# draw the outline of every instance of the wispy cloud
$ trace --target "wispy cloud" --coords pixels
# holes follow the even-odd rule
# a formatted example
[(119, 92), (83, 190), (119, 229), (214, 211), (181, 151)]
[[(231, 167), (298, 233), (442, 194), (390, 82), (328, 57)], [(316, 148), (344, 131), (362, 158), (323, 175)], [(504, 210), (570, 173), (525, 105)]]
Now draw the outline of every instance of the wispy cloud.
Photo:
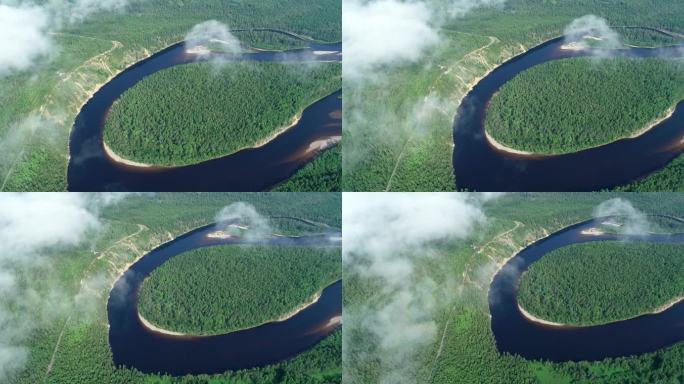
[[(371, 358), (380, 360), (381, 383), (413, 383), (419, 366), (418, 355), (421, 349), (434, 344), (437, 332), (436, 312), (447, 307), (457, 284), (448, 279), (438, 285), (429, 274), (421, 272), (424, 262), (439, 255), (438, 244), (447, 241), (468, 238), (478, 226), (487, 220), (482, 208), (483, 196), (462, 194), (389, 193), (375, 194), (355, 193), (344, 195), (343, 214), (343, 260), (346, 276), (355, 275), (368, 280), (373, 287), (380, 287), (378, 292), (374, 292), (368, 303), (354, 303), (352, 311), (345, 309), (345, 315), (351, 318), (344, 323), (348, 330), (371, 333), (379, 342), (379, 352)], [(353, 358), (346, 347), (344, 359), (347, 363)]]

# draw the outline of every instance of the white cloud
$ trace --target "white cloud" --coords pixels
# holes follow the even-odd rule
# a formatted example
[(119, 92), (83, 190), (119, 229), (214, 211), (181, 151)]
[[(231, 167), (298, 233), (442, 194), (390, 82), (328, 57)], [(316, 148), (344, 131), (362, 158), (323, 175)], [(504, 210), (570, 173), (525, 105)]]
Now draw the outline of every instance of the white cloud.
[[(26, 343), (36, 328), (45, 323), (53, 323), (75, 305), (81, 319), (88, 315), (88, 308), (93, 308), (92, 293), (103, 286), (103, 276), (96, 276), (83, 282), (85, 290), (72, 297), (66, 293), (49, 272), (53, 265), (52, 257), (59, 248), (82, 245), (87, 242), (89, 237), (104, 226), (98, 214), (104, 207), (119, 202), (126, 195), (120, 194), (36, 193), (1, 193), (0, 198), (0, 382), (6, 382), (24, 367), (28, 353)], [(28, 284), (23, 284), (28, 273), (37, 269), (45, 270), (45, 280)], [(43, 287), (39, 293), (36, 289), (36, 284)]]
[(0, 0), (0, 46), (0, 77), (19, 71), (27, 70), (46, 61), (53, 56), (57, 49), (56, 44), (49, 33), (57, 31), (65, 26), (80, 22), (95, 12), (122, 10), (127, 4), (127, 0), (54, 0), (38, 6), (33, 1)]
[(209, 52), (198, 48), (204, 47), (209, 43), (213, 42), (222, 44), (223, 52), (236, 54), (241, 52), (241, 46), (240, 42), (230, 31), (226, 25), (215, 20), (210, 20), (196, 25), (189, 31), (185, 37), (185, 49), (191, 52), (196, 52), (198, 58), (204, 58), (208, 56)]
[(0, 199), (0, 248), (5, 258), (22, 259), (33, 252), (37, 252), (53, 246), (76, 245), (84, 238), (84, 234), (89, 230), (96, 229), (100, 224), (98, 218), (87, 208), (87, 202), (82, 196), (67, 193), (45, 194), (23, 194), (5, 193)]
[(617, 216), (623, 224), (618, 230), (620, 234), (629, 235), (646, 235), (649, 231), (651, 226), (646, 214), (635, 208), (629, 201), (619, 198), (615, 198), (602, 202), (594, 211), (594, 218), (600, 218), (610, 216)]
[(0, 4), (0, 35), (2, 39), (0, 46), (0, 77), (10, 72), (24, 70), (32, 67), (39, 59), (49, 57), (54, 51), (54, 44), (48, 33), (50, 26), (50, 15), (44, 8), (35, 6), (20, 6), (16, 7)]
[(505, 4), (506, 0), (452, 0), (447, 3), (447, 8), (448, 12), (451, 17), (462, 17), (464, 16), (476, 8), (487, 7), (500, 7)]
[(622, 41), (621, 37), (618, 33), (611, 29), (606, 20), (600, 17), (593, 15), (586, 15), (575, 20), (565, 28), (564, 34), (567, 42), (576, 42), (580, 44), (587, 45), (582, 39), (588, 36), (599, 39), (596, 42), (596, 47), (606, 49), (616, 49), (622, 47)]
[(390, 64), (402, 64), (414, 62), (421, 58), (426, 50), (436, 45), (439, 41), (438, 29), (431, 22), (434, 16), (433, 10), (424, 2), (405, 2), (397, 0), (383, 0), (368, 2), (363, 2), (359, 0), (343, 0), (343, 32), (344, 64), (343, 68), (345, 79), (355, 79), (375, 70), (380, 66)]
[[(380, 359), (381, 383), (413, 383), (417, 372), (417, 355), (421, 349), (434, 344), (438, 326), (434, 320), (437, 311), (446, 308), (457, 284), (448, 280), (439, 285), (429, 276), (416, 272), (422, 264), (420, 260), (434, 257), (437, 252), (435, 244), (443, 241), (463, 239), (471, 235), (477, 226), (485, 222), (486, 218), (481, 208), (482, 202), (492, 198), (478, 195), (447, 193), (345, 193), (343, 197), (343, 261), (346, 275), (355, 274), (372, 281), (372, 286), (382, 287), (380, 292), (375, 292), (371, 301), (375, 304), (356, 303), (352, 313), (347, 308), (344, 316), (351, 316), (351, 321), (344, 320), (346, 328), (362, 327), (364, 332), (369, 332), (379, 340), (379, 353), (372, 358)], [(346, 362), (351, 357), (345, 356)]]
[(273, 232), (269, 223), (268, 218), (260, 214), (253, 205), (242, 202), (235, 202), (225, 207), (216, 215), (215, 220), (220, 228), (222, 222), (226, 222), (235, 221), (239, 224), (248, 226), (250, 231), (247, 231), (247, 236), (254, 238), (260, 238), (268, 235)]
[(374, 0), (370, 1), (356, 0), (343, 0), (342, 25), (343, 29), (344, 63), (343, 70), (346, 81), (374, 81), (383, 66), (405, 65), (417, 62), (441, 42), (439, 30), (442, 24), (450, 18), (464, 17), (475, 8), (504, 5), (505, 0), (455, 0), (439, 3), (415, 0)]

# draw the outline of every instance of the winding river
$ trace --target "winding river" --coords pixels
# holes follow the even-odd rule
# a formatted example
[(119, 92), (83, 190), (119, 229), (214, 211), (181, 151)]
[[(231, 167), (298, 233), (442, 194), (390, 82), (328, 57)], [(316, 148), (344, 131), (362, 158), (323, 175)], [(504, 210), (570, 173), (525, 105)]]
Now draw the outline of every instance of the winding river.
[(273, 364), (293, 357), (310, 348), (337, 329), (342, 311), (342, 282), (338, 281), (324, 289), (319, 300), (288, 319), (222, 335), (201, 337), (169, 335), (150, 330), (141, 323), (137, 309), (139, 291), (145, 278), (153, 271), (174, 256), (196, 248), (228, 244), (266, 244), (276, 246), (340, 246), (341, 233), (336, 233), (299, 237), (284, 237), (276, 236), (255, 240), (235, 238), (223, 239), (206, 236), (217, 229), (213, 224), (192, 231), (157, 248), (133, 264), (115, 283), (108, 300), (109, 340), (115, 365), (131, 367), (145, 373), (163, 373), (177, 376), (189, 374), (212, 374)]
[(549, 326), (528, 320), (518, 308), (517, 295), (521, 276), (530, 266), (550, 251), (573, 244), (604, 240), (639, 241), (666, 243), (684, 243), (684, 234), (631, 236), (609, 234), (599, 235), (582, 234), (582, 231), (595, 226), (604, 220), (596, 219), (577, 224), (555, 233), (525, 248), (505, 264), (495, 276), (489, 290), (488, 299), (491, 316), (491, 325), (499, 351), (519, 355), (525, 358), (555, 361), (595, 361), (613, 357), (636, 355), (655, 351), (684, 340), (684, 302), (679, 302), (661, 313), (644, 315), (630, 319), (601, 325), (581, 327), (571, 326)]
[[(459, 108), (454, 124), (454, 146), (453, 163), (457, 188), (478, 191), (591, 191), (628, 184), (662, 168), (684, 151), (684, 101), (678, 104), (673, 115), (642, 135), (635, 138), (619, 140), (602, 146), (564, 155), (521, 155), (500, 150), (491, 145), (485, 137), (484, 118), (491, 99), (502, 86), (521, 72), (537, 65), (559, 59), (592, 55), (596, 50), (563, 50), (564, 38), (557, 38), (541, 45), (501, 65), (480, 81), (465, 97)], [(630, 48), (602, 52), (606, 55), (626, 57), (669, 57), (682, 54), (684, 46), (653, 49), (643, 48)]]
[[(340, 91), (326, 97), (306, 108), (297, 124), (261, 147), (242, 150), (233, 154), (193, 165), (176, 167), (138, 167), (118, 162), (106, 153), (103, 144), (104, 122), (113, 103), (127, 90), (151, 74), (170, 67), (197, 62), (198, 56), (186, 52), (184, 43), (178, 43), (128, 68), (99, 89), (82, 108), (76, 119), (70, 136), (68, 177), (68, 190), (74, 191), (259, 191), (268, 189), (289, 178), (298, 170), (311, 161), (320, 153), (319, 144), (334, 141), (341, 137), (342, 118), (341, 113), (342, 104)], [(341, 61), (341, 43), (333, 44), (312, 44), (307, 48), (284, 52), (261, 51), (239, 55), (213, 54), (211, 60), (271, 62)]]

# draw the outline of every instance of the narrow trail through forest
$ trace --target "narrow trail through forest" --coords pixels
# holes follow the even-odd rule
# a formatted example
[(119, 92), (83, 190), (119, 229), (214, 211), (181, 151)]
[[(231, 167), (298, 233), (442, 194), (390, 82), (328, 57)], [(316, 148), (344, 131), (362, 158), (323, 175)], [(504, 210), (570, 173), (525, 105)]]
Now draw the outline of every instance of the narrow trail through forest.
[[(435, 89), (436, 84), (440, 81), (442, 77), (451, 74), (453, 68), (458, 66), (466, 60), (473, 58), (490, 69), (491, 66), (482, 54), (487, 49), (500, 40), (494, 36), (485, 36), (489, 38), (489, 42), (485, 45), (466, 53), (462, 58), (458, 60), (451, 66), (444, 71), (438, 76), (435, 79), (427, 89), (428, 96), (424, 96), (426, 101)], [(408, 136), (398, 156), (397, 157), (391, 174), (386, 185), (385, 192), (391, 191), (391, 186), (397, 170), (404, 157), (406, 151), (413, 139), (413, 133), (409, 132)], [(474, 84), (469, 84), (460, 76), (456, 73), (452, 73), (454, 77), (460, 80), (464, 87), (469, 88)], [(448, 111), (439, 110), (443, 113), (447, 114)], [(457, 32), (459, 33), (470, 34), (462, 32)]]
[[(73, 76), (78, 75), (84, 75), (79, 71), (90, 65), (98, 65), (109, 72), (113, 77), (114, 73), (106, 62), (105, 57), (110, 54), (116, 49), (123, 47), (122, 42), (111, 40), (107, 40), (86, 36), (73, 34), (52, 32), (51, 35), (62, 35), (71, 36), (101, 41), (108, 41), (112, 43), (112, 47), (105, 51), (90, 58), (69, 72), (64, 78), (61, 83), (57, 83), (50, 93), (46, 97), (43, 104), (37, 109), (37, 114), (45, 119), (56, 118), (47, 111), (52, 99), (52, 95), (56, 92), (59, 85), (64, 83)], [(31, 143), (36, 133), (40, 129), (33, 129), (29, 134), (27, 139), (20, 144), (21, 148), (18, 154), (11, 164), (0, 187), (0, 192), (4, 191), (7, 183), (14, 170), (25, 154), (25, 147)], [(79, 83), (74, 81), (74, 85), (78, 87), (86, 96), (90, 93)]]
[[(433, 382), (439, 359), (441, 356), (443, 349), (448, 327), (452, 319), (456, 313), (456, 306), (453, 306), (449, 311), (446, 322), (442, 331), (442, 335), (437, 352), (433, 360), (431, 371), (427, 381), (428, 384)], [(480, 254), (494, 243), (502, 239), (525, 224), (519, 221), (514, 221), (514, 227), (498, 234), (489, 241), (478, 248), (474, 255)], [(484, 288), (470, 278), (467, 272), (470, 262), (474, 261), (472, 258), (465, 266), (462, 276), (462, 284), (469, 283), (484, 291)], [(486, 254), (487, 258), (494, 262), (498, 262), (490, 254)], [(502, 245), (508, 245), (506, 242)]]
[[(99, 253), (99, 255), (86, 267), (84, 275), (80, 282), (79, 293), (85, 289), (88, 289), (87, 284), (90, 278), (91, 270), (96, 261), (100, 260), (115, 247), (124, 243), (125, 242), (138, 235), (143, 231), (150, 229), (142, 224), (138, 224), (138, 231), (123, 237), (113, 243), (107, 248)], [(63, 325), (54, 347), (49, 364), (47, 366), (43, 381), (47, 382), (49, 375), (53, 368), (58, 351), (64, 334), (73, 314), (73, 311), (66, 319)]]

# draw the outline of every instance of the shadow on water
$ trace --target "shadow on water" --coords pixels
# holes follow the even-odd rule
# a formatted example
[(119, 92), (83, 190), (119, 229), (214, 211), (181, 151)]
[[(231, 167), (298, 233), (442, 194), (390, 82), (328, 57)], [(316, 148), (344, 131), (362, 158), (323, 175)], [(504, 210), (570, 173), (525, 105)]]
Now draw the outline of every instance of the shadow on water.
[(110, 329), (109, 340), (115, 365), (131, 367), (145, 373), (163, 373), (177, 376), (189, 374), (212, 374), (273, 364), (291, 358), (313, 346), (338, 328), (338, 323), (333, 321), (342, 314), (342, 282), (338, 281), (324, 289), (318, 301), (287, 320), (265, 324), (257, 327), (221, 335), (201, 337), (166, 335), (149, 330), (139, 321), (137, 309), (139, 291), (145, 278), (157, 268), (172, 257), (197, 248), (227, 244), (254, 244), (278, 246), (327, 246), (340, 247), (340, 233), (300, 237), (270, 237), (257, 240), (234, 238), (229, 239), (207, 238), (207, 234), (216, 230), (214, 224), (190, 232), (159, 247), (143, 257), (129, 268), (116, 282), (110, 294), (107, 306)]

